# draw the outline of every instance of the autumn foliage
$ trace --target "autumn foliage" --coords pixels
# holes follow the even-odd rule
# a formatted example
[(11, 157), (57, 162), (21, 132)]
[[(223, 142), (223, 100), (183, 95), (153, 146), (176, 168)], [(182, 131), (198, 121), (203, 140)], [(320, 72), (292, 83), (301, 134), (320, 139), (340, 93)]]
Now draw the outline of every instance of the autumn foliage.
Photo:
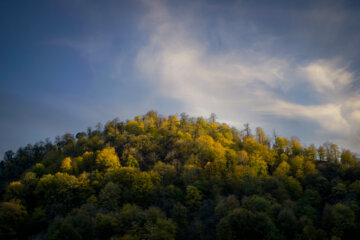
[(197, 239), (357, 239), (360, 233), (360, 165), (355, 154), (332, 143), (326, 143), (321, 146), (303, 146), (297, 138), (285, 138), (278, 136), (269, 136), (258, 126), (253, 135), (248, 124), (243, 131), (217, 122), (214, 114), (210, 119), (192, 118), (185, 114), (162, 117), (153, 111), (125, 122), (115, 119), (96, 129), (57, 137), (55, 142), (43, 142), (21, 148), (15, 153), (7, 151), (1, 165), (0, 239)]

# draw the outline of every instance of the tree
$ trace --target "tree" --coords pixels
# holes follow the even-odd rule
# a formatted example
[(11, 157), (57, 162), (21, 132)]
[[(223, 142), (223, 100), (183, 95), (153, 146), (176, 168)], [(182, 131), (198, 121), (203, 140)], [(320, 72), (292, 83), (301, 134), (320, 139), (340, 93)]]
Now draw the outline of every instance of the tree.
[(285, 235), (287, 239), (293, 239), (294, 237), (298, 231), (298, 227), (299, 227), (297, 219), (294, 213), (291, 209), (286, 208), (281, 210), (278, 215), (277, 220), (280, 231)]
[(305, 155), (306, 159), (313, 161), (315, 161), (317, 158), (317, 151), (314, 145), (310, 145), (309, 147), (305, 149)]
[(49, 174), (42, 177), (39, 181), (35, 191), (36, 196), (42, 200), (43, 207), (45, 205), (50, 215), (51, 214), (65, 214), (69, 211), (74, 207), (82, 204), (88, 196), (89, 191), (88, 186), (88, 181), (86, 180), (77, 179), (76, 177), (65, 173), (58, 172), (54, 175)]
[(244, 132), (217, 122), (214, 115), (209, 119), (189, 117), (183, 113), (178, 120), (178, 115), (160, 116), (153, 110), (142, 116), (136, 116), (133, 120), (120, 122), (116, 119), (87, 133), (69, 134), (56, 138), (54, 143), (48, 141), (22, 147), (14, 153), (9, 152), (2, 163), (0, 171), (0, 197), (4, 202), (0, 202), (0, 239), (130, 239), (134, 240), (149, 239), (283, 239), (357, 239), (360, 228), (358, 223), (360, 210), (360, 164), (355, 154), (345, 149), (340, 151), (338, 146), (329, 142), (316, 149), (314, 145), (303, 147), (297, 138), (286, 139), (276, 135), (272, 146), (261, 128), (256, 128), (256, 133), (252, 136), (249, 125), (245, 125)]
[(69, 223), (65, 223), (59, 223), (59, 225), (55, 225), (51, 228), (49, 230), (48, 238), (52, 240), (60, 240), (64, 239), (73, 240), (81, 240), (83, 239), (79, 232), (76, 230), (74, 226)]
[(8, 239), (21, 238), (21, 236), (26, 233), (23, 231), (24, 221), (26, 217), (27, 213), (27, 212), (24, 207), (18, 203), (14, 202), (1, 202), (0, 205), (0, 238), (3, 239)]
[(244, 123), (244, 130), (243, 130), (245, 133), (245, 137), (247, 138), (251, 137), (251, 131), (250, 126), (247, 122), (245, 125)]
[(253, 195), (249, 197), (244, 197), (242, 200), (242, 207), (247, 209), (255, 213), (256, 212), (270, 212), (271, 204), (271, 202), (264, 198), (264, 197), (256, 195)]
[(72, 168), (71, 165), (71, 158), (69, 157), (67, 157), (62, 161), (61, 166), (60, 168), (64, 171), (66, 172), (70, 172)]
[(298, 178), (303, 178), (304, 176), (304, 157), (302, 156), (295, 156), (290, 160), (290, 164), (293, 176), (297, 177)]
[(119, 224), (116, 228), (120, 236), (122, 236), (121, 239), (138, 239), (161, 240), (170, 240), (175, 239), (176, 227), (172, 221), (167, 219), (165, 215), (160, 209), (155, 207), (151, 207), (147, 210), (143, 211), (135, 205), (126, 204), (122, 208), (118, 217), (116, 218), (119, 220)]
[(289, 174), (290, 172), (290, 166), (286, 161), (282, 161), (276, 169), (274, 173), (274, 175), (279, 176), (285, 176)]
[(324, 144), (325, 148), (326, 160), (329, 162), (335, 163), (339, 163), (339, 160), (340, 154), (338, 145), (328, 142)]
[(91, 209), (92, 205), (90, 204), (84, 204), (81, 208), (75, 209), (69, 214), (64, 218), (56, 218), (51, 224), (48, 229), (48, 233), (47, 238), (52, 239), (95, 239), (95, 222), (91, 213)]
[(215, 123), (217, 118), (216, 114), (215, 113), (211, 113), (210, 117), (209, 118), (209, 122), (211, 123)]
[(144, 212), (144, 221), (142, 225), (138, 230), (140, 236), (139, 237), (140, 239), (159, 240), (173, 240), (175, 239), (176, 227), (174, 223), (170, 220), (166, 219), (165, 214), (159, 209), (154, 207), (150, 207), (149, 209)]
[(156, 163), (153, 169), (154, 171), (158, 172), (162, 179), (162, 182), (165, 186), (174, 183), (177, 176), (177, 172), (176, 168), (172, 165), (170, 164), (166, 164), (160, 161)]
[(208, 162), (213, 162), (216, 160), (225, 160), (225, 154), (226, 152), (224, 147), (219, 143), (215, 142), (213, 138), (211, 136), (207, 135), (202, 135), (196, 139), (196, 141), (198, 148), (198, 154), (200, 161), (201, 168), (202, 167)]
[(201, 168), (194, 164), (187, 164), (183, 166), (183, 171), (181, 175), (181, 177), (184, 183), (187, 185), (193, 184), (195, 181), (199, 179), (200, 175)]
[(281, 137), (277, 136), (279, 137), (276, 137), (274, 147), (274, 148), (277, 152), (279, 156), (280, 155), (285, 152), (285, 140)]
[(15, 154), (12, 150), (7, 151), (5, 152), (3, 160), (6, 162), (7, 161), (11, 161), (13, 158)]
[(119, 159), (116, 153), (114, 148), (113, 147), (111, 148), (105, 148), (102, 150), (97, 152), (96, 162), (97, 166), (101, 169), (111, 168), (115, 168), (120, 167), (120, 164)]
[(8, 200), (19, 200), (23, 198), (24, 192), (24, 188), (23, 184), (19, 181), (13, 181), (7, 186), (5, 194), (5, 199)]
[(283, 181), (286, 189), (289, 194), (290, 195), (292, 199), (297, 199), (302, 195), (303, 191), (302, 187), (298, 180), (290, 176), (291, 177), (282, 178)]
[(347, 167), (355, 165), (357, 161), (356, 162), (356, 158), (353, 155), (349, 150), (343, 150), (341, 154), (341, 161), (342, 165), (346, 166)]
[(255, 172), (258, 176), (267, 176), (268, 174), (268, 166), (264, 159), (263, 160), (262, 154), (257, 151), (250, 155), (249, 165)]
[(225, 217), (220, 220), (216, 227), (216, 231), (217, 239), (224, 239), (229, 240), (234, 239), (271, 239), (275, 238), (277, 230), (274, 224), (270, 218), (266, 214), (262, 213), (255, 213), (255, 214), (248, 210), (241, 208), (237, 208), (231, 212)]
[(122, 192), (119, 186), (116, 184), (112, 182), (108, 182), (105, 186), (101, 191), (99, 195), (99, 203), (103, 208), (108, 210), (111, 211), (115, 211), (119, 209), (123, 201)]
[(264, 145), (268, 145), (269, 143), (269, 141), (265, 134), (265, 133), (262, 128), (258, 127), (256, 129), (256, 140), (260, 143)]
[(36, 163), (31, 169), (31, 171), (35, 173), (38, 177), (40, 177), (47, 173), (47, 169), (45, 167), (42, 163)]
[(170, 212), (171, 220), (172, 218), (180, 229), (186, 227), (188, 224), (188, 210), (185, 206), (178, 202), (174, 204), (173, 207)]
[(354, 229), (355, 225), (355, 215), (353, 211), (347, 206), (344, 205), (340, 203), (337, 204), (332, 206), (326, 206), (324, 210), (323, 217), (323, 222), (324, 228), (330, 231), (331, 235), (339, 237), (343, 239), (347, 239), (351, 237), (353, 234)]
[(187, 185), (186, 191), (185, 202), (188, 207), (192, 210), (196, 210), (200, 207), (202, 199), (202, 195), (198, 189), (194, 186), (190, 186), (192, 185), (188, 186)]
[(116, 235), (117, 231), (118, 232), (117, 228), (119, 227), (119, 220), (117, 215), (109, 213), (110, 214), (98, 213), (95, 218), (95, 228), (96, 236), (100, 239), (111, 239), (112, 236)]
[(292, 137), (291, 140), (291, 152), (293, 156), (296, 156), (301, 154), (303, 149), (303, 148), (300, 143), (299, 139), (295, 137)]
[(237, 196), (231, 195), (226, 198), (221, 199), (219, 203), (217, 205), (215, 209), (215, 212), (217, 216), (223, 217), (225, 216), (233, 210), (239, 207), (240, 207), (240, 203), (236, 197)]
[(135, 157), (133, 155), (129, 154), (128, 157), (126, 164), (126, 166), (130, 167), (139, 168), (139, 164)]
[(319, 160), (322, 161), (326, 160), (325, 159), (325, 148), (323, 146), (319, 146), (318, 151)]
[(110, 142), (111, 146), (114, 146), (115, 142), (115, 141), (117, 137), (120, 133), (119, 128), (118, 130), (118, 125), (119, 119), (117, 118), (113, 119), (115, 120), (110, 121), (105, 124), (104, 131), (105, 137), (108, 142)]

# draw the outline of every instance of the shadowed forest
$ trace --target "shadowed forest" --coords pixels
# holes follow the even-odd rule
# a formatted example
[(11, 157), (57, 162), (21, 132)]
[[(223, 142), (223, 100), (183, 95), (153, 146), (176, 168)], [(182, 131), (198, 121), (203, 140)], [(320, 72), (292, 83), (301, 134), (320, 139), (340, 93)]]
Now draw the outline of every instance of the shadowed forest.
[(76, 134), (66, 134), (52, 142), (48, 141), (20, 148), (17, 152), (7, 151), (1, 164), (0, 239), (115, 239), (130, 240), (213, 239), (225, 240), (238, 239), (357, 239), (360, 233), (360, 164), (355, 154), (329, 142), (317, 147), (302, 145), (296, 137), (289, 139), (274, 135), (270, 138), (261, 128), (251, 129), (247, 123), (242, 130), (217, 122), (214, 114), (209, 119), (189, 117), (185, 114), (161, 117), (153, 110), (144, 115), (124, 122), (117, 119)]

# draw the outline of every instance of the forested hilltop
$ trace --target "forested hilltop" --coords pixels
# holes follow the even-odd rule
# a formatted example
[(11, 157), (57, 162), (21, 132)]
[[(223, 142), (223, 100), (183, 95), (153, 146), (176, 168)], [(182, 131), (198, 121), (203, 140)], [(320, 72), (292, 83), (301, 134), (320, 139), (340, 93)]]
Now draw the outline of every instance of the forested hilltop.
[(0, 239), (165, 239), (326, 239), (358, 239), (360, 235), (360, 165), (356, 156), (347, 150), (340, 150), (336, 144), (327, 143), (317, 148), (313, 145), (303, 147), (297, 138), (267, 137), (261, 128), (252, 131), (247, 124), (242, 131), (217, 122), (213, 114), (209, 119), (191, 118), (184, 114), (161, 117), (153, 110), (146, 114), (122, 123), (116, 119), (96, 128), (75, 134), (67, 134), (57, 138), (54, 143), (48, 141), (20, 148), (15, 154), (10, 151), (6, 153), (1, 168)]

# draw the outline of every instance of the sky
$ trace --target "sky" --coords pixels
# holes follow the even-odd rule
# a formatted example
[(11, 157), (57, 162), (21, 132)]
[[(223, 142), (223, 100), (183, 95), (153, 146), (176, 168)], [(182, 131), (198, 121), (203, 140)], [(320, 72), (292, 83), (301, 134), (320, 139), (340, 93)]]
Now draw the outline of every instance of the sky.
[(186, 113), (190, 115), (207, 117), (214, 112), (220, 121), (241, 129), (246, 122), (253, 128), (261, 126), (271, 137), (274, 129), (278, 135), (286, 137), (297, 136), (305, 146), (313, 143), (318, 145), (328, 141), (336, 143), (342, 148), (360, 153), (360, 2), (347, 0), (280, 1), (220, 0), (181, 1), (143, 0), (120, 1), (112, 0), (37, 0), (33, 1), (1, 0), (0, 6), (0, 157), (9, 149), (15, 151), (20, 147), (70, 132), (74, 134), (117, 117), (123, 121), (156, 109), (162, 115)]

